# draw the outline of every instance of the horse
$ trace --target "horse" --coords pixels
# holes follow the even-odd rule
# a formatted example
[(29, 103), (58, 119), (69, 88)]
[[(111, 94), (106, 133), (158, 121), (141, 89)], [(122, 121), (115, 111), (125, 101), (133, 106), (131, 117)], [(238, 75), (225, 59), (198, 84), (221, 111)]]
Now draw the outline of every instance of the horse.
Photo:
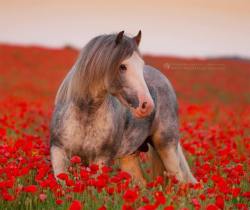
[(145, 64), (138, 48), (141, 40), (141, 30), (135, 37), (130, 37), (122, 31), (118, 33), (100, 35), (90, 40), (82, 49), (75, 63), (62, 82), (56, 95), (55, 106), (51, 122), (50, 150), (52, 166), (55, 177), (61, 173), (65, 173), (70, 159), (74, 155), (80, 156), (84, 164), (99, 164), (111, 165), (114, 160), (118, 160), (121, 170), (128, 172), (134, 181), (143, 185), (147, 184), (140, 165), (139, 156), (140, 151), (149, 152), (152, 165), (152, 177), (166, 173), (171, 176), (175, 176), (182, 183), (197, 183), (188, 165), (179, 142), (178, 107), (175, 92), (169, 80), (157, 69)]

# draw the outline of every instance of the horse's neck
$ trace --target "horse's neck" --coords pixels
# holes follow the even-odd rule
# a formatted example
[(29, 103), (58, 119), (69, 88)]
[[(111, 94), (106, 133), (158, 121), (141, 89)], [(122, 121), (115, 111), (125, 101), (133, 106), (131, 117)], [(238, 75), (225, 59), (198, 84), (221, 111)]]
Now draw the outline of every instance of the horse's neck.
[(108, 95), (106, 95), (101, 97), (95, 98), (90, 98), (86, 99), (79, 103), (79, 106), (82, 111), (86, 113), (84, 114), (89, 117), (99, 115), (108, 115), (111, 110), (111, 97)]
[(97, 133), (103, 133), (102, 136), (106, 132), (114, 127), (114, 111), (112, 107), (112, 103), (110, 97), (104, 97), (106, 98), (102, 101), (95, 101), (95, 104), (91, 103), (89, 104), (83, 109), (81, 114), (83, 118), (82, 119), (82, 123), (87, 126), (84, 126), (87, 131), (91, 130)]

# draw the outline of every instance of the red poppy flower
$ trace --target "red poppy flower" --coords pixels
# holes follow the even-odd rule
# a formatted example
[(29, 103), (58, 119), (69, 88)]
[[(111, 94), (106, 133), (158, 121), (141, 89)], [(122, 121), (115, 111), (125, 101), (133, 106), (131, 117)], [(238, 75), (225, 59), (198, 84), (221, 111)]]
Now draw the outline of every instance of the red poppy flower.
[(134, 210), (134, 208), (132, 206), (128, 205), (123, 205), (122, 208), (122, 210)]
[(162, 185), (164, 182), (164, 178), (161, 176), (157, 176), (155, 180), (156, 187), (158, 185)]
[(193, 198), (192, 201), (193, 205), (196, 207), (200, 208), (200, 204), (198, 200), (199, 199)]
[(199, 197), (203, 202), (206, 198), (207, 197), (203, 194), (202, 193)]
[(172, 206), (168, 206), (163, 209), (165, 210), (174, 210), (174, 207)]
[(99, 169), (99, 166), (96, 164), (92, 164), (88, 167), (90, 168), (91, 172), (95, 174)]
[(56, 202), (57, 205), (61, 205), (63, 202), (63, 200), (59, 199), (57, 199)]
[(57, 179), (58, 178), (62, 180), (68, 180), (69, 179), (68, 174), (64, 173), (61, 173), (57, 175)]
[(216, 202), (215, 202), (218, 207), (222, 209), (224, 209), (224, 201), (223, 196), (219, 195), (220, 196), (216, 196)]
[(102, 169), (103, 174), (104, 173), (108, 173), (112, 171), (112, 168), (107, 166), (103, 166)]
[(107, 186), (106, 191), (109, 195), (113, 195), (115, 190), (114, 187), (108, 187)]
[(141, 207), (137, 210), (156, 210), (157, 208), (157, 206), (155, 205), (146, 205)]
[(166, 200), (165, 196), (164, 196), (163, 192), (159, 191), (157, 191), (153, 194), (155, 195), (156, 203), (159, 204), (165, 204)]
[(97, 209), (99, 210), (106, 210), (108, 209), (104, 206), (102, 206)]
[(147, 203), (149, 203), (149, 199), (145, 196), (142, 196), (142, 202)]
[(250, 198), (250, 191), (242, 193), (242, 196), (248, 198)]
[(211, 204), (207, 206), (206, 209), (207, 210), (219, 210), (219, 208), (215, 205)]
[(78, 200), (73, 200), (69, 208), (69, 210), (81, 210), (82, 209), (82, 205), (80, 201)]
[(9, 194), (10, 193), (6, 190), (7, 191), (3, 190), (1, 193), (4, 200), (8, 201), (12, 201), (16, 199), (15, 198), (13, 195)]
[(23, 187), (23, 191), (26, 192), (28, 192), (33, 193), (37, 191), (37, 186), (33, 185), (28, 185), (30, 186)]
[(73, 156), (74, 157), (71, 157), (70, 161), (72, 162), (70, 163), (76, 164), (81, 163), (81, 158), (78, 156)]
[(123, 199), (127, 202), (131, 202), (131, 203), (135, 201), (138, 197), (138, 192), (134, 190), (129, 189), (127, 190), (126, 190), (123, 196)]

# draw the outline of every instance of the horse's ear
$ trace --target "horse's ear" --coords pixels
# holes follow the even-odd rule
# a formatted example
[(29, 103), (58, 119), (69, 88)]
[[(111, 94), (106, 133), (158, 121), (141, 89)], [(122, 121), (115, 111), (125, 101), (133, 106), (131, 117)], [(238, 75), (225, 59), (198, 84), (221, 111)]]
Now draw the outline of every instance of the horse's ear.
[(133, 38), (137, 45), (138, 46), (139, 46), (141, 39), (141, 29), (135, 37), (133, 37)]
[(116, 45), (118, 45), (121, 41), (123, 37), (124, 33), (124, 31), (122, 31), (117, 34), (115, 42), (116, 42)]

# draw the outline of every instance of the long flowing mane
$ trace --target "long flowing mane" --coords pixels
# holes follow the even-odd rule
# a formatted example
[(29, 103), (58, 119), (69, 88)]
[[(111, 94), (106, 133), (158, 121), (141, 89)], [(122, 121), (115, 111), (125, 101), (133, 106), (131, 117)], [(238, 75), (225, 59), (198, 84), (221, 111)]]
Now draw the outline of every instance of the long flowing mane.
[(70, 101), (74, 101), (77, 102), (81, 100), (87, 99), (90, 97), (98, 97), (98, 94), (105, 92), (107, 92), (111, 85), (114, 84), (117, 79), (118, 75), (119, 64), (125, 59), (132, 55), (133, 51), (138, 51), (137, 45), (133, 39), (125, 35), (119, 45), (115, 42), (117, 34), (110, 34), (108, 35), (104, 35), (98, 36), (89, 41), (86, 45), (82, 50), (76, 62), (63, 81), (60, 86), (55, 99), (55, 104), (62, 103), (66, 103)]

